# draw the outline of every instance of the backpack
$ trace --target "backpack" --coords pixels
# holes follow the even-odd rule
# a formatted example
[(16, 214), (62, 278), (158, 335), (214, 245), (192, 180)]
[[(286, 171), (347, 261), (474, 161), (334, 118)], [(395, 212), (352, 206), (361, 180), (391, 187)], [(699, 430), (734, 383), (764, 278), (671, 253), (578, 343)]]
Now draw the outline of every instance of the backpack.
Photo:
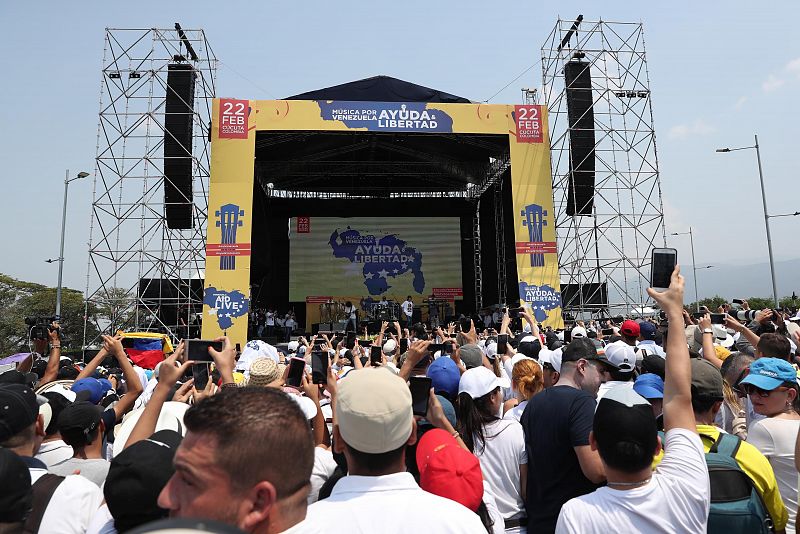
[[(741, 534), (766, 534), (774, 532), (773, 523), (761, 498), (751, 479), (740, 467), (735, 458), (742, 440), (737, 436), (721, 432), (705, 456), (709, 472), (711, 500), (707, 528), (708, 533)], [(659, 432), (663, 442), (665, 433)], [(713, 436), (703, 435), (713, 441)]]
[(740, 467), (735, 458), (742, 441), (737, 436), (721, 432), (705, 457), (709, 472), (711, 495), (711, 502), (707, 532), (732, 534), (739, 533), (773, 533), (773, 523), (760, 496), (751, 479)]

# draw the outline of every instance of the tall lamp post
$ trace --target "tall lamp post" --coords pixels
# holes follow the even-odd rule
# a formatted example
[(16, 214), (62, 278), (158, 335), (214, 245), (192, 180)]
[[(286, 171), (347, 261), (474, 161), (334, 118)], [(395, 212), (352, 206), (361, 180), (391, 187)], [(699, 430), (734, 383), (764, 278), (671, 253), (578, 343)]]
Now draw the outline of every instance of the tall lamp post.
[(693, 244), (693, 233), (691, 225), (688, 232), (676, 232), (669, 234), (673, 236), (689, 235), (690, 239), (692, 262), (693, 276), (695, 296), (696, 309), (699, 313), (699, 304), (698, 289), (697, 272), (694, 249)]
[[(67, 210), (68, 188), (70, 182), (87, 177), (90, 174), (86, 172), (79, 172), (75, 177), (71, 178), (67, 169), (64, 184), (64, 192), (61, 231), (60, 252), (57, 260), (59, 264), (55, 315), (59, 321), (61, 314), (62, 292), (62, 283), (64, 255), (65, 226)], [(47, 261), (52, 263), (52, 259)]]
[(765, 192), (764, 181), (757, 134), (754, 135), (755, 145), (753, 146), (730, 148), (719, 148), (715, 151), (719, 153), (724, 153), (741, 150), (755, 149), (757, 157), (764, 217), (769, 257), (774, 304), (777, 309), (779, 306), (774, 260), (769, 221), (770, 216), (768, 214)]

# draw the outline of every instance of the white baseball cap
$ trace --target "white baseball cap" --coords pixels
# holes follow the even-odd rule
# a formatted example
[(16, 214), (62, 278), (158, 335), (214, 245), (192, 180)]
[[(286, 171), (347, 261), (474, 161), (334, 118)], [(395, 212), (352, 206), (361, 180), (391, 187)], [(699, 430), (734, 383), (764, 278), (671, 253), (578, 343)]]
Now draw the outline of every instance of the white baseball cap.
[(622, 341), (617, 341), (606, 346), (603, 361), (608, 364), (623, 372), (631, 372), (635, 369), (636, 359), (636, 353), (634, 348)]
[(560, 348), (552, 351), (548, 349), (544, 348), (539, 352), (539, 360), (541, 364), (547, 363), (552, 366), (555, 371), (560, 373), (562, 357)]
[(389, 370), (379, 367), (349, 371), (347, 379), (339, 382), (335, 408), (337, 424), (343, 440), (352, 448), (365, 453), (379, 454), (395, 450), (407, 442), (414, 428), (411, 393), (405, 381)]
[(572, 338), (579, 337), (587, 337), (587, 332), (585, 328), (580, 326), (577, 326), (572, 329), (571, 334)]
[(388, 339), (384, 344), (382, 349), (384, 354), (388, 355), (393, 354), (395, 350), (397, 347), (397, 342), (393, 339)]
[(480, 366), (468, 370), (461, 375), (458, 393), (467, 393), (473, 400), (482, 397), (500, 387), (511, 387), (506, 378), (505, 382), (486, 367)]

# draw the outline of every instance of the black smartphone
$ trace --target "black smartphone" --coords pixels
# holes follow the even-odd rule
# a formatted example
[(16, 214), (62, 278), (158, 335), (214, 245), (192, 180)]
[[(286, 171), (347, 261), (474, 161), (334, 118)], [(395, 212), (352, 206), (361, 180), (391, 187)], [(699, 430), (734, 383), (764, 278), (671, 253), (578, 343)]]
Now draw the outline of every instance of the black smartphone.
[(199, 391), (202, 391), (207, 385), (209, 378), (209, 363), (199, 363), (192, 366), (192, 374), (194, 381), (193, 387)]
[(222, 350), (222, 341), (217, 341), (194, 339), (187, 339), (185, 343), (187, 359), (196, 362), (213, 362), (213, 359), (208, 350), (209, 346), (220, 353)]
[(516, 319), (520, 317), (520, 312), (524, 309), (520, 307), (516, 307), (518, 308), (510, 308), (508, 309), (509, 317), (512, 319)]
[(607, 336), (611, 336), (615, 333), (613, 328), (602, 328), (601, 331), (602, 335)]
[(362, 347), (368, 347), (372, 346), (372, 341), (367, 339), (358, 339), (358, 344)]
[(468, 317), (464, 317), (466, 318), (461, 318), (459, 321), (460, 331), (464, 333), (468, 333), (471, 329), (471, 319)]
[(454, 345), (452, 341), (445, 341), (446, 342), (442, 343), (443, 346), (442, 351), (442, 355), (450, 355), (453, 353), (453, 349)]
[(565, 328), (564, 333), (564, 343), (569, 343), (572, 341), (571, 336), (571, 328)]
[(501, 355), (506, 354), (507, 350), (508, 336), (507, 334), (498, 334), (497, 339), (497, 354)]
[(669, 287), (671, 279), (671, 275), (673, 272), (677, 263), (677, 250), (673, 248), (654, 248), (652, 252), (651, 265), (651, 286), (655, 289), (665, 289)]
[(370, 351), (370, 361), (371, 365), (376, 366), (380, 366), (382, 362), (382, 351), (381, 347), (377, 346), (371, 346)]
[(354, 348), (356, 341), (356, 333), (353, 331), (349, 331), (346, 336), (346, 340), (345, 347), (351, 350)]
[(429, 401), (430, 389), (432, 386), (432, 379), (428, 377), (414, 376), (410, 378), (409, 383), (410, 390), (412, 397), (412, 410), (414, 415), (423, 417), (427, 414)]
[(732, 303), (741, 305), (742, 303), (743, 305), (743, 300), (741, 299), (732, 299)]
[(317, 336), (319, 337), (314, 338), (313, 342), (313, 346), (319, 346), (325, 344), (325, 340), (321, 336)]
[(315, 384), (327, 384), (327, 371), (329, 363), (329, 355), (327, 351), (315, 351), (311, 353), (312, 373), (312, 382)]
[(693, 311), (692, 316), (695, 319), (699, 319), (703, 318), (706, 314), (705, 312), (694, 312)]
[(401, 354), (407, 351), (408, 349), (408, 338), (401, 338), (399, 343), (400, 347), (400, 352)]
[(290, 360), (288, 373), (286, 383), (286, 385), (299, 388), (302, 382), (302, 378), (305, 368), (306, 363), (304, 359), (295, 357), (292, 357)]
[(428, 349), (427, 349), (430, 354), (435, 354), (435, 352), (443, 350), (444, 344), (438, 343), (432, 343), (428, 345)]
[(725, 324), (725, 318), (726, 314), (722, 313), (712, 313), (711, 316), (711, 323), (714, 324), (718, 324), (722, 325)]

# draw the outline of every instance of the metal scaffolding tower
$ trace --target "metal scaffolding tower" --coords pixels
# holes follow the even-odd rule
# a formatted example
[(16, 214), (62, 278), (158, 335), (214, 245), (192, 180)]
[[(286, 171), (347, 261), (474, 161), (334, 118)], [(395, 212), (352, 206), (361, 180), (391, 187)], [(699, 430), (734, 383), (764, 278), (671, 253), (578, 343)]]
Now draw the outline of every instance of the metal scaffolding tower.
[[(209, 133), (215, 87), (217, 60), (202, 29), (181, 29), (177, 23), (174, 29), (106, 29), (101, 84), (97, 150), (91, 214), (86, 293), (87, 303), (87, 322), (94, 322), (103, 334), (122, 329), (143, 329), (162, 332), (177, 337), (185, 337), (202, 308), (202, 283), (205, 265), (205, 238), (210, 157)], [(191, 65), (195, 72), (192, 145), (192, 174), (192, 222), (191, 229), (173, 229), (168, 227), (165, 215), (164, 174), (165, 103), (168, 67), (177, 63)], [(84, 336), (84, 346), (96, 345), (98, 341)], [(98, 307), (102, 313), (92, 313)]]
[[(554, 196), (562, 294), (569, 283), (575, 299), (565, 303), (564, 312), (575, 315), (628, 314), (646, 305), (651, 250), (666, 243), (649, 79), (642, 23), (575, 20), (574, 21), (559, 20), (542, 47), (543, 101), (548, 107)], [(567, 215), (567, 201), (570, 184), (571, 152), (564, 65), (571, 60), (586, 62), (591, 73), (595, 144), (594, 148), (595, 168), (594, 207), (591, 216)], [(607, 284), (607, 299), (601, 297), (603, 283)]]

